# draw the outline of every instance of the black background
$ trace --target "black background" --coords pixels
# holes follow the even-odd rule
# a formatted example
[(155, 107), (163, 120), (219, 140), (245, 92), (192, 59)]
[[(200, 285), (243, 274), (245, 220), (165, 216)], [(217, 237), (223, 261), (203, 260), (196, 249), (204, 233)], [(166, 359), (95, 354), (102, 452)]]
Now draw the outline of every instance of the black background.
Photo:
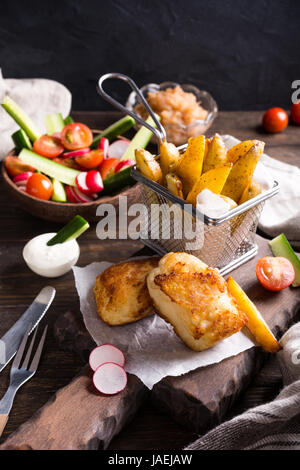
[[(300, 0), (150, 0), (38, 0), (0, 0), (0, 64), (4, 77), (19, 78), (24, 77), (31, 78), (42, 77), (58, 80), (67, 86), (73, 94), (73, 109), (80, 110), (112, 109), (96, 94), (96, 81), (100, 75), (109, 71), (118, 71), (129, 75), (141, 86), (148, 82), (176, 81), (180, 83), (192, 83), (210, 92), (216, 99), (221, 110), (247, 110), (264, 109), (271, 106), (289, 107), (291, 102), (291, 82), (300, 78)], [(123, 84), (115, 87), (116, 95), (125, 102), (128, 92)]]

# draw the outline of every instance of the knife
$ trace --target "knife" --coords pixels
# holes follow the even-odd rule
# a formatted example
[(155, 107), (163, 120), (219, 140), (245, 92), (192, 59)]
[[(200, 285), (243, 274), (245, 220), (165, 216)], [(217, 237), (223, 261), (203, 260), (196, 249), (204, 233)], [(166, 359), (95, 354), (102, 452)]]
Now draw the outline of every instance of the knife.
[(0, 340), (0, 373), (13, 357), (15, 355), (23, 337), (28, 327), (31, 327), (30, 333), (32, 332), (43, 317), (51, 304), (55, 296), (56, 290), (50, 286), (45, 286), (40, 292), (29, 307), (19, 319), (5, 334)]

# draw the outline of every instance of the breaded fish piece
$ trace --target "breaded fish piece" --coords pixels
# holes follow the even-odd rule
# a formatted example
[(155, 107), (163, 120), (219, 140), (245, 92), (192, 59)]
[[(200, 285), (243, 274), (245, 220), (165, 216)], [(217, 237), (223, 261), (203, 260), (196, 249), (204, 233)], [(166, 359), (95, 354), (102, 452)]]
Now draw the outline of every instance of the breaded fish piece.
[(187, 346), (196, 351), (204, 350), (213, 346), (221, 340), (239, 331), (247, 323), (247, 317), (238, 307), (237, 303), (228, 291), (226, 282), (216, 269), (210, 268), (195, 257), (184, 253), (169, 253), (162, 258), (159, 264), (148, 276), (147, 281), (149, 292), (152, 298), (156, 312), (173, 326), (175, 332), (184, 342)]
[(152, 300), (147, 289), (146, 278), (150, 271), (158, 266), (159, 258), (155, 257), (146, 259), (134, 260), (111, 266), (97, 276), (94, 288), (94, 293), (96, 301), (98, 314), (105, 322), (112, 326), (117, 325), (121, 325), (137, 321), (153, 313), (154, 312)]

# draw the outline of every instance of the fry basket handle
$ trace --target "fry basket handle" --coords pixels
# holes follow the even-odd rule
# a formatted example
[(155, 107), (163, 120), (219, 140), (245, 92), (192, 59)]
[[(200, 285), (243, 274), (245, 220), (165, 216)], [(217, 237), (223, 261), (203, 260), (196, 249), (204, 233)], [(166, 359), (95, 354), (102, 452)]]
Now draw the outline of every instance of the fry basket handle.
[[(117, 108), (129, 115), (142, 125), (149, 129), (156, 137), (160, 143), (166, 139), (166, 134), (165, 130), (157, 118), (157, 117), (149, 105), (147, 101), (139, 89), (134, 81), (129, 77), (123, 74), (119, 73), (108, 73), (103, 75), (99, 78), (98, 83), (97, 91), (104, 99)], [(103, 82), (109, 79), (118, 79), (126, 82), (137, 95), (140, 101), (145, 107), (155, 123), (158, 128), (155, 128), (142, 119), (142, 118), (132, 111), (127, 108), (105, 92), (103, 88)]]

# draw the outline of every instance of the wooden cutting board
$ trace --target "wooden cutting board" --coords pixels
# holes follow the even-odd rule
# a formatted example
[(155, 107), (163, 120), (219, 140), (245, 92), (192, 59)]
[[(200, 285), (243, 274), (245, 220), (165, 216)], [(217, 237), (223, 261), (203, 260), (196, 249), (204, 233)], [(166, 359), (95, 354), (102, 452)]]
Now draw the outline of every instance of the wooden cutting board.
[[(140, 405), (148, 396), (146, 387), (135, 376), (129, 376), (128, 387), (120, 394), (113, 397), (106, 397), (96, 394), (91, 384), (91, 378), (88, 369), (84, 369), (81, 374), (65, 387), (27, 422), (20, 427), (0, 448), (1, 449), (23, 448), (38, 449), (87, 449), (100, 447), (105, 448), (113, 438), (134, 414)], [(260, 347), (254, 347), (242, 353), (207, 367), (198, 369), (178, 377), (166, 377), (155, 385), (151, 393), (151, 399), (154, 404), (188, 429), (198, 432), (205, 432), (223, 419), (229, 409), (249, 383), (253, 376), (268, 356)], [(257, 257), (234, 271), (232, 275), (241, 285), (255, 303), (278, 338), (284, 333), (290, 324), (297, 320), (300, 309), (300, 289), (289, 288), (279, 293), (271, 293), (262, 288), (256, 280), (255, 265), (259, 257), (271, 254), (267, 241), (257, 235), (259, 252)], [(55, 333), (62, 347), (74, 350), (86, 357), (93, 344), (89, 335), (84, 329), (78, 316), (68, 313), (57, 322)], [(147, 254), (147, 248), (138, 253)]]

